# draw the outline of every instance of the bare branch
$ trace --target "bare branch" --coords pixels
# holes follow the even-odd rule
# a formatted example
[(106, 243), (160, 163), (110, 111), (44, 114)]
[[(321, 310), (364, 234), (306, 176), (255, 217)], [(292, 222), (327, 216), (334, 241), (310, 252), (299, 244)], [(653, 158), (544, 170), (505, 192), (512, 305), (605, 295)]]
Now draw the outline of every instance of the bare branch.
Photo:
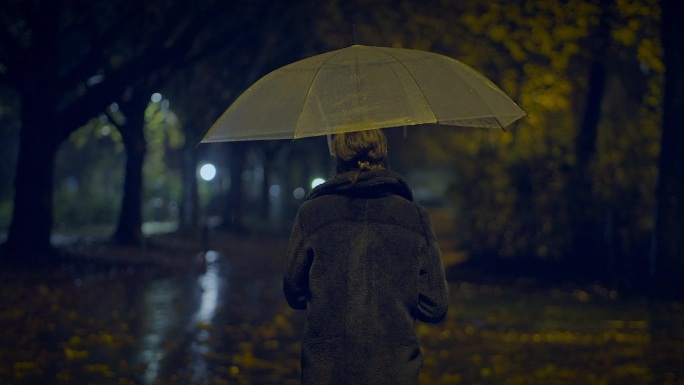
[(132, 7), (122, 15), (117, 22), (113, 23), (111, 28), (104, 32), (96, 41), (91, 44), (90, 49), (77, 65), (72, 68), (59, 79), (58, 84), (59, 89), (63, 92), (73, 87), (83, 79), (83, 76), (91, 76), (96, 74), (97, 70), (104, 66), (106, 62), (102, 48), (111, 46), (124, 32), (131, 24), (135, 24), (137, 18), (140, 23), (144, 18), (137, 7)]

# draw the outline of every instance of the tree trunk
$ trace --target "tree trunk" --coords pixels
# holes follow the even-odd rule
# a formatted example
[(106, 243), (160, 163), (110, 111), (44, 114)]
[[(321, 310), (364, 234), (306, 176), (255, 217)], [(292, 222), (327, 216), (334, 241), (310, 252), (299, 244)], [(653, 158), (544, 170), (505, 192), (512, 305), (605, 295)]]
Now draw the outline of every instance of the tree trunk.
[(573, 242), (573, 248), (569, 261), (575, 273), (579, 273), (585, 278), (604, 278), (607, 266), (607, 261), (601, 247), (603, 239), (595, 202), (592, 191), (592, 180), (591, 163), (596, 153), (596, 142), (606, 79), (605, 57), (610, 38), (609, 19), (609, 0), (602, 0), (599, 24), (593, 37), (591, 52), (592, 56), (588, 84), (588, 89), (584, 113), (575, 144), (576, 163), (571, 173), (570, 199), (572, 220)]
[(119, 130), (122, 136), (126, 156), (125, 173), (122, 199), (118, 224), (115, 232), (112, 237), (113, 242), (123, 245), (139, 245), (143, 242), (142, 224), (143, 178), (143, 168), (147, 145), (144, 134), (144, 114), (149, 98), (145, 93), (136, 91), (129, 101), (122, 105), (122, 110), (126, 115), (127, 119), (125, 123), (119, 126)]
[(20, 144), (15, 177), (15, 191), (12, 220), (8, 232), (7, 240), (4, 246), (7, 252), (21, 254), (12, 256), (36, 261), (54, 252), (50, 240), (51, 231), (53, 222), (53, 175), (56, 153), (62, 138), (58, 137), (57, 130), (47, 128), (55, 123), (51, 118), (50, 109), (45, 109), (45, 105), (36, 100), (28, 100), (24, 98), (22, 109), (22, 128), (20, 132)]
[(197, 150), (195, 146), (196, 141), (187, 140), (182, 151), (183, 161), (182, 171), (183, 185), (183, 203), (181, 207), (180, 229), (184, 232), (188, 232), (192, 233), (198, 230), (199, 218), (199, 200), (197, 174), (197, 167), (198, 161)]
[(242, 172), (244, 171), (245, 157), (247, 146), (244, 142), (234, 142), (228, 144), (231, 184), (230, 182), (229, 201), (226, 206), (227, 211), (224, 215), (224, 223), (233, 231), (237, 233), (244, 233), (243, 216), (244, 212), (243, 207), (244, 200), (243, 193)]
[(262, 162), (263, 170), (263, 176), (261, 192), (261, 197), (260, 212), (261, 220), (266, 224), (271, 221), (271, 214), (273, 207), (270, 195), (270, 188), (274, 171), (275, 159), (278, 154), (281, 147), (278, 142), (271, 142), (262, 146), (263, 164)]
[(60, 144), (68, 135), (56, 117), (57, 100), (60, 96), (53, 85), (59, 70), (57, 59), (59, 53), (56, 46), (58, 23), (55, 15), (60, 7), (56, 1), (43, 4), (42, 12), (33, 15), (35, 24), (31, 34), (32, 46), (18, 58), (21, 68), (16, 74), (17, 93), (21, 96), (21, 126), (19, 149), (15, 176), (13, 214), (5, 247), (13, 256), (25, 259), (10, 261), (13, 263), (34, 262), (54, 253), (50, 238), (53, 221), (53, 176), (56, 154)]
[(665, 72), (661, 150), (659, 164), (659, 177), (657, 191), (657, 205), (654, 262), (654, 289), (660, 294), (670, 295), (675, 294), (684, 295), (684, 220), (684, 179), (681, 174), (684, 168), (684, 76), (684, 3), (678, 0), (661, 0), (662, 10), (662, 40), (664, 56)]
[(263, 178), (261, 182), (260, 210), (260, 218), (264, 224), (268, 223), (270, 220), (271, 209), (270, 190), (271, 180), (273, 169), (273, 163), (272, 156), (268, 150), (264, 156), (263, 165)]

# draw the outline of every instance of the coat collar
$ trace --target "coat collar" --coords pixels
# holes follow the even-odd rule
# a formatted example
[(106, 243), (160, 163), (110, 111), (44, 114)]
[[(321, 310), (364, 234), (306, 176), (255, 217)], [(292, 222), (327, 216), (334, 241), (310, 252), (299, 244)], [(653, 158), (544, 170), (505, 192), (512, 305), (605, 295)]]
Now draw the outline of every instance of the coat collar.
[(311, 200), (320, 196), (333, 194), (367, 198), (391, 195), (398, 195), (403, 197), (408, 200), (413, 201), (413, 194), (406, 180), (399, 174), (393, 171), (385, 169), (378, 169), (380, 170), (364, 171), (359, 173), (356, 182), (352, 182), (352, 177), (354, 172), (348, 172), (335, 175), (332, 179), (314, 188), (308, 195), (307, 200)]

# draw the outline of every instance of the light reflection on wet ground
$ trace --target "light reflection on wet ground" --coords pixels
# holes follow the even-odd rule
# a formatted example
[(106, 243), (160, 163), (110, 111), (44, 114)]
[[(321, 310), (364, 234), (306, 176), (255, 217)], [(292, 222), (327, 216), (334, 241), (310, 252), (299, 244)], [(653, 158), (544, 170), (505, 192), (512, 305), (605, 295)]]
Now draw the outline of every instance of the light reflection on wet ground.
[(180, 331), (183, 321), (178, 315), (178, 310), (175, 305), (181, 294), (181, 285), (169, 278), (156, 280), (150, 283), (145, 292), (143, 324), (141, 330), (142, 334), (140, 340), (140, 354), (139, 361), (147, 366), (142, 380), (144, 384), (153, 384), (158, 376), (161, 369), (162, 362), (166, 357), (165, 341), (167, 341)]
[[(142, 320), (138, 362), (147, 366), (141, 383), (151, 385), (166, 377), (168, 373), (178, 369), (175, 365), (178, 361), (183, 361), (186, 366), (193, 385), (210, 384), (208, 363), (204, 357), (213, 350), (209, 343), (210, 334), (208, 329), (212, 327), (218, 307), (225, 302), (226, 286), (225, 267), (221, 266), (221, 256), (216, 250), (198, 254), (197, 261), (201, 270), (199, 275), (191, 273), (189, 277), (182, 278), (174, 277), (156, 278), (145, 289), (144, 309), (145, 313)], [(187, 358), (181, 357), (187, 353)]]
[(188, 273), (186, 277), (162, 277), (153, 279), (144, 290), (143, 314), (141, 320), (138, 353), (135, 361), (147, 367), (141, 379), (142, 383), (148, 385), (156, 384), (170, 373), (178, 370), (177, 364), (187, 365), (193, 384), (209, 384), (208, 367), (204, 357), (212, 349), (207, 343), (209, 336), (208, 328), (212, 326), (217, 308), (225, 297), (225, 277), (221, 276), (220, 255), (217, 251), (208, 251), (197, 255), (197, 261), (201, 271)]
[(211, 326), (219, 304), (225, 302), (225, 278), (221, 275), (220, 254), (215, 251), (208, 251), (203, 255), (206, 268), (204, 273), (197, 278), (197, 285), (201, 291), (198, 302), (199, 306), (193, 317), (190, 327), (190, 332), (195, 335), (190, 347), (190, 362), (192, 374), (191, 379), (193, 384), (203, 385), (210, 383), (209, 370), (205, 357), (212, 349), (208, 342), (211, 336), (207, 328)]
[(204, 254), (206, 266), (206, 271), (198, 279), (198, 285), (202, 292), (200, 296), (199, 307), (193, 318), (193, 325), (211, 323), (216, 311), (219, 300), (220, 291), (223, 279), (220, 275), (219, 259), (221, 255), (216, 251), (209, 251)]

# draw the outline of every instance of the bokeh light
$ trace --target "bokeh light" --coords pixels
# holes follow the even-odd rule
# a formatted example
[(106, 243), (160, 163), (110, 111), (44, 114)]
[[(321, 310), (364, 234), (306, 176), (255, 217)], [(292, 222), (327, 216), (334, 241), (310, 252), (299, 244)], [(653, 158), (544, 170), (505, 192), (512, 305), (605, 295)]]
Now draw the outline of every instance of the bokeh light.
[(314, 179), (313, 179), (311, 183), (311, 187), (312, 189), (319, 185), (323, 183), (325, 183), (325, 179), (318, 177)]
[(214, 179), (217, 173), (216, 167), (212, 164), (209, 163), (202, 165), (199, 172), (202, 179), (206, 181), (210, 181)]
[(293, 197), (296, 199), (300, 199), (304, 198), (305, 194), (305, 192), (304, 188), (300, 187), (297, 187), (293, 192)]

